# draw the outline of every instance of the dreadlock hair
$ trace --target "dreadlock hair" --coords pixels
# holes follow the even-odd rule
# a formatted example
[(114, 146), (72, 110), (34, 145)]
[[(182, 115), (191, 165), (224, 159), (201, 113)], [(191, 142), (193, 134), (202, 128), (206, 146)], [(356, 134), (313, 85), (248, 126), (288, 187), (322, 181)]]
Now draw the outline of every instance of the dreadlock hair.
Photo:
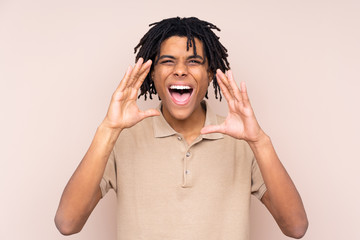
[[(138, 44), (134, 49), (135, 54), (139, 48), (139, 50), (136, 56), (136, 62), (141, 56), (146, 61), (150, 59), (155, 63), (155, 59), (160, 57), (160, 48), (163, 41), (173, 36), (187, 37), (187, 51), (191, 47), (193, 47), (194, 55), (197, 55), (196, 51), (195, 38), (199, 39), (203, 44), (205, 57), (208, 61), (208, 70), (214, 73), (213, 81), (213, 85), (215, 93), (215, 98), (218, 99), (218, 93), (221, 101), (222, 97), (215, 73), (217, 69), (219, 69), (224, 72), (230, 69), (228, 59), (227, 49), (219, 42), (219, 37), (211, 30), (214, 29), (220, 32), (220, 29), (211, 23), (200, 20), (196, 17), (184, 18), (176, 17), (162, 20), (162, 21), (153, 23), (149, 25), (150, 29), (142, 38)], [(143, 94), (146, 101), (147, 97), (148, 92), (151, 100), (152, 98), (152, 94), (157, 94), (154, 83), (151, 77), (151, 73), (154, 68), (154, 63), (140, 88), (141, 92), (138, 97), (139, 99)], [(208, 95), (207, 91), (205, 97), (208, 98)]]

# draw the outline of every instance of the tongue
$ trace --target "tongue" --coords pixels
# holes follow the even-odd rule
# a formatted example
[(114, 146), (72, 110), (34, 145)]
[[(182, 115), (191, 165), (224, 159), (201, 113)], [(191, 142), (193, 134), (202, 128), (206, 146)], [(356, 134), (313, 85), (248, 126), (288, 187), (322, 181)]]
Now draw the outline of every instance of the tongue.
[(189, 93), (185, 93), (181, 94), (177, 92), (173, 92), (172, 95), (173, 98), (178, 102), (185, 102), (189, 99), (191, 94)]

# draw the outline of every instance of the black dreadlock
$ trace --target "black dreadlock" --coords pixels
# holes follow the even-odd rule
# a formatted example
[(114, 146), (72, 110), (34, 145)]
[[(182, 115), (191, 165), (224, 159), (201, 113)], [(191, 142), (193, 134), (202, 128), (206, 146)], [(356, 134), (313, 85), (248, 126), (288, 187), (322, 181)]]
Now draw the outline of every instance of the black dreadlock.
[[(219, 69), (224, 72), (230, 69), (228, 59), (227, 49), (219, 42), (219, 37), (211, 30), (214, 29), (220, 32), (220, 29), (214, 25), (208, 22), (200, 20), (196, 17), (184, 18), (177, 17), (162, 20), (162, 21), (150, 24), (149, 27), (153, 26), (142, 38), (139, 43), (134, 49), (135, 54), (139, 48), (139, 50), (136, 56), (136, 62), (141, 56), (146, 61), (150, 59), (154, 63), (156, 58), (160, 57), (160, 51), (161, 43), (168, 38), (174, 36), (187, 37), (187, 50), (193, 46), (194, 55), (197, 55), (196, 52), (195, 38), (199, 39), (203, 44), (205, 52), (205, 56), (208, 60), (209, 70), (214, 73), (213, 84), (216, 100), (219, 92), (220, 102), (222, 98), (215, 74), (216, 70)], [(146, 101), (148, 92), (150, 99), (152, 99), (152, 94), (157, 94), (151, 75), (152, 74), (148, 74), (145, 79), (140, 89), (141, 92), (138, 98), (140, 98), (143, 94)], [(153, 71), (154, 65), (153, 63), (150, 70), (150, 73)], [(208, 99), (208, 93), (204, 96)]]

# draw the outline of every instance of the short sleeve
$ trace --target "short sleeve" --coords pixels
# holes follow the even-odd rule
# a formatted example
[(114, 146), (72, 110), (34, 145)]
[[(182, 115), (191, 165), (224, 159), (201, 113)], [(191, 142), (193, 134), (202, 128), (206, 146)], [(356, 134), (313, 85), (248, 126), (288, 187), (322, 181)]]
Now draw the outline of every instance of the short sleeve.
[(114, 189), (116, 193), (117, 189), (117, 185), (116, 168), (116, 164), (114, 150), (112, 150), (112, 151), (108, 159), (108, 160), (102, 179), (100, 183), (100, 187), (102, 194), (102, 196), (103, 198), (110, 189)]
[(255, 158), (254, 157), (252, 162), (251, 187), (251, 194), (253, 195), (260, 200), (266, 191), (267, 189), (266, 187), (262, 176), (259, 167)]

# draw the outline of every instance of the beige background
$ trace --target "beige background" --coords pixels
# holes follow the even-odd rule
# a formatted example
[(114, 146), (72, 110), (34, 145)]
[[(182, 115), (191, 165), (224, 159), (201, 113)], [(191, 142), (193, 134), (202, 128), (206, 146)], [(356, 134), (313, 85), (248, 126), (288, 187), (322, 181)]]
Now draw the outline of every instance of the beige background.
[[(20, 1), (0, 0), (0, 105), (1, 113), (0, 136), (1, 158), (0, 188), (1, 192), (0, 209), (0, 238), (5, 240), (12, 239), (115, 239), (115, 194), (111, 193), (98, 205), (81, 233), (67, 238), (60, 235), (55, 228), (53, 218), (64, 186), (89, 146), (96, 128), (105, 115), (111, 95), (129, 64), (134, 62), (133, 48), (148, 28), (148, 24), (172, 16), (195, 16), (212, 22), (222, 29), (220, 34), (222, 42), (229, 50), (231, 66), (238, 81), (246, 81), (254, 109), (261, 125), (271, 137), (283, 162), (296, 184), (303, 198), (310, 222), (310, 227), (304, 239), (318, 240), (360, 239), (359, 230), (359, 159), (360, 113), (359, 108), (360, 68), (360, 5), (358, 0), (254, 1), (133, 1), (106, 1), (80, 0), (50, 1), (44, 0)], [(285, 239), (267, 211), (255, 198), (252, 207), (252, 227), (251, 232), (253, 240), (267, 239), (274, 240)], [(226, 102), (217, 103), (212, 96), (210, 100), (218, 113), (226, 114)], [(156, 102), (140, 103), (143, 108), (156, 105)]]

